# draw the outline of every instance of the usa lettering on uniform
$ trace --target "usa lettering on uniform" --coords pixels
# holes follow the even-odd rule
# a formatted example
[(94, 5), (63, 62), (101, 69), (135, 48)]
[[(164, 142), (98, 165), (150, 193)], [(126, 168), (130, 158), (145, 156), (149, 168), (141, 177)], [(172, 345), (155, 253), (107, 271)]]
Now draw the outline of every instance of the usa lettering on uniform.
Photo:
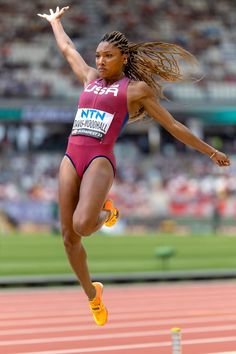
[(85, 89), (84, 91), (87, 92), (94, 92), (92, 93), (101, 95), (105, 94), (106, 95), (110, 93), (114, 95), (115, 96), (117, 96), (119, 91), (119, 85), (113, 85), (109, 87), (103, 87), (96, 84), (89, 84)]

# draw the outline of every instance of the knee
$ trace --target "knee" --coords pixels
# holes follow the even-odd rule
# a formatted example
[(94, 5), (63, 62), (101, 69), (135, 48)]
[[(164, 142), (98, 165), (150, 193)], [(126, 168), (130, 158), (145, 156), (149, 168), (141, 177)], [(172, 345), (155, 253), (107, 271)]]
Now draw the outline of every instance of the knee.
[(90, 219), (88, 217), (84, 216), (76, 217), (74, 215), (73, 220), (73, 229), (75, 233), (83, 237), (86, 236), (90, 236), (94, 231), (94, 226)]
[(62, 228), (62, 236), (65, 249), (67, 253), (71, 253), (74, 248), (78, 246), (81, 242), (81, 237), (80, 237), (71, 230), (69, 228), (63, 227)]

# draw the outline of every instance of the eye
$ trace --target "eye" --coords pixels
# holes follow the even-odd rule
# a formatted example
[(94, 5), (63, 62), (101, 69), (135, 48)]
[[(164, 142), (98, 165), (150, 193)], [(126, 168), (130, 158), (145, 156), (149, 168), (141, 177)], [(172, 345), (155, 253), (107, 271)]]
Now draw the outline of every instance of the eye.
[(113, 55), (109, 53), (110, 54), (106, 54), (107, 59), (108, 58), (111, 58)]
[(96, 59), (99, 58), (99, 54), (97, 54), (95, 55)]

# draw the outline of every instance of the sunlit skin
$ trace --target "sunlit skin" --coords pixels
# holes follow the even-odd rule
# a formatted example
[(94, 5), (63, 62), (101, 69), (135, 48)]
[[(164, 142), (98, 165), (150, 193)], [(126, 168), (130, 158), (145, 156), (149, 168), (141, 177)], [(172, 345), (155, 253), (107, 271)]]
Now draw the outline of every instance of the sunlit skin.
[[(86, 259), (86, 252), (82, 243), (82, 237), (90, 235), (100, 229), (109, 215), (108, 211), (103, 210), (103, 206), (113, 182), (114, 173), (110, 163), (107, 159), (100, 157), (93, 160), (82, 177), (79, 177), (68, 158), (64, 157), (60, 166), (59, 179), (59, 191), (60, 219), (65, 248), (70, 263), (88, 298), (93, 299), (96, 293), (95, 289), (91, 281)], [(128, 58), (115, 46), (107, 42), (100, 42), (96, 50), (96, 68), (89, 66), (77, 50), (74, 44), (64, 30), (60, 19), (70, 7), (66, 6), (62, 8), (57, 7), (54, 12), (51, 8), (49, 14), (37, 14), (47, 20), (51, 25), (58, 47), (69, 64), (75, 75), (84, 87), (98, 78), (104, 79), (107, 85), (116, 82), (124, 76), (123, 70)], [(130, 80), (127, 91), (127, 104), (130, 117), (134, 116), (142, 108), (175, 138), (198, 151), (211, 157), (213, 162), (219, 166), (230, 166), (230, 160), (224, 153), (216, 150), (193, 134), (186, 126), (176, 120), (165, 108), (161, 106), (152, 88), (143, 81)]]
[(100, 42), (97, 48), (96, 53), (96, 66), (99, 76), (104, 79), (107, 83), (111, 83), (116, 81), (120, 79), (120, 78), (124, 76), (123, 70), (124, 66), (127, 61), (127, 55), (121, 53), (119, 49), (113, 45), (107, 42)]
[[(50, 22), (59, 48), (66, 58), (77, 77), (84, 86), (88, 85), (92, 81), (99, 77), (104, 78), (109, 84), (121, 78), (123, 74), (123, 70), (127, 56), (121, 53), (119, 49), (107, 42), (100, 42), (96, 51), (96, 69), (88, 65), (79, 53), (71, 40), (66, 34), (60, 21), (60, 19), (69, 8), (69, 6), (61, 8), (57, 7), (55, 12), (50, 8), (50, 14), (39, 14), (39, 16), (44, 18)], [(139, 109), (143, 107), (145, 111), (161, 125), (171, 134), (176, 138), (185, 144), (190, 146), (202, 153), (208, 154), (210, 156), (214, 153), (215, 149), (196, 137), (185, 125), (175, 120), (173, 116), (163, 107), (158, 102), (153, 91), (146, 83), (141, 81), (135, 82), (131, 80), (127, 93), (127, 98), (128, 110), (131, 117), (136, 114)], [(220, 166), (230, 166), (230, 159), (223, 153), (218, 150), (211, 160)]]

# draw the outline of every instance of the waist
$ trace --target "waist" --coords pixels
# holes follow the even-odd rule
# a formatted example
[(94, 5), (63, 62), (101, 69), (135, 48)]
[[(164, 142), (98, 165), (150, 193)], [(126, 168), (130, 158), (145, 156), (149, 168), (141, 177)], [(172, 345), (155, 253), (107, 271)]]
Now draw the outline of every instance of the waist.
[(100, 148), (104, 147), (106, 148), (113, 149), (114, 143), (107, 143), (105, 138), (104, 140), (99, 140), (95, 138), (87, 136), (79, 135), (70, 135), (68, 141), (70, 143), (77, 145), (95, 146)]

